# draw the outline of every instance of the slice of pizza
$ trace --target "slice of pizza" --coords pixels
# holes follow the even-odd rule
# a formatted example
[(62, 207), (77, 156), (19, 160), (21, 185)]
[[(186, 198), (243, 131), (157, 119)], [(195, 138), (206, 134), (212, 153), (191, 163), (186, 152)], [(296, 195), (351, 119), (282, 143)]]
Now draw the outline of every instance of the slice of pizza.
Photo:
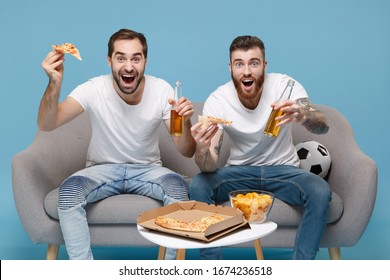
[(189, 223), (182, 220), (177, 219), (169, 217), (162, 216), (158, 216), (155, 220), (155, 224), (168, 229), (178, 230), (187, 231), (192, 231), (190, 227)]
[(169, 217), (162, 216), (158, 216), (155, 220), (155, 223), (160, 226), (169, 229), (182, 231), (193, 232), (201, 232), (205, 230), (201, 227), (193, 222), (188, 222), (181, 220)]
[(156, 217), (155, 222), (156, 224), (160, 226), (168, 229), (184, 231), (193, 232), (205, 232), (210, 225), (217, 223), (224, 220), (224, 218), (216, 214), (212, 214), (212, 215), (205, 217), (201, 218), (201, 219), (189, 222), (169, 217), (161, 216)]
[(61, 45), (51, 45), (53, 50), (62, 53), (68, 53), (74, 56), (81, 61), (82, 59), (80, 55), (79, 51), (75, 46), (74, 44), (69, 43), (65, 43)]
[(224, 220), (224, 218), (219, 215), (214, 213), (214, 214), (211, 215), (206, 217), (201, 218), (199, 221), (195, 221), (199, 224), (205, 227), (205, 231), (210, 225), (215, 224)]
[(234, 121), (227, 121), (219, 118), (211, 117), (213, 116), (198, 115), (198, 122), (202, 122), (202, 128), (203, 128), (208, 124), (206, 123), (211, 122), (213, 124), (218, 124), (230, 126), (233, 122)]

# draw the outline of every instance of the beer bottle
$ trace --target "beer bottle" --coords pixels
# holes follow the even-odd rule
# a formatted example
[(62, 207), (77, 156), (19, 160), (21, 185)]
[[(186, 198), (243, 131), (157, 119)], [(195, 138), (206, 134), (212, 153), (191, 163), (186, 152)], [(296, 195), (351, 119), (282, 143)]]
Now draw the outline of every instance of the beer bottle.
[(174, 99), (175, 103), (173, 104), (171, 109), (170, 126), (170, 133), (175, 136), (179, 136), (183, 134), (184, 125), (184, 121), (182, 116), (177, 113), (176, 108), (179, 99), (180, 99), (182, 95), (182, 85), (181, 81), (177, 80), (175, 84), (174, 95)]
[[(275, 120), (275, 119), (283, 114), (283, 112), (279, 110), (272, 109), (271, 113), (267, 122), (264, 132), (264, 134), (271, 137), (275, 137), (277, 136), (279, 132), (281, 127), (276, 125), (279, 121)], [(296, 82), (290, 79), (287, 84), (278, 100), (276, 101), (276, 105), (277, 104), (283, 101), (290, 99), (291, 94), (294, 86)]]

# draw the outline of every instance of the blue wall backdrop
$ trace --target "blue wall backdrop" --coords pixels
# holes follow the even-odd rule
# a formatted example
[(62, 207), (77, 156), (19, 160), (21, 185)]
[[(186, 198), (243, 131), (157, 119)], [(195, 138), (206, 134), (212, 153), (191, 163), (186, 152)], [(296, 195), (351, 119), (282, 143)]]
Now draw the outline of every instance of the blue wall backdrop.
[[(47, 78), (40, 65), (50, 48), (50, 44), (71, 42), (77, 45), (83, 58), (82, 62), (67, 56), (62, 98), (66, 96), (75, 86), (93, 76), (110, 73), (106, 60), (107, 42), (110, 35), (122, 27), (134, 29), (145, 34), (150, 46), (147, 73), (163, 78), (172, 84), (177, 79), (183, 80), (183, 93), (193, 101), (203, 101), (215, 88), (229, 79), (228, 64), (228, 47), (234, 37), (245, 34), (257, 35), (265, 41), (269, 72), (288, 73), (304, 85), (313, 102), (330, 105), (342, 112), (350, 121), (360, 148), (377, 162), (379, 169), (379, 186), (376, 205), (371, 221), (364, 235), (355, 247), (343, 249), (342, 254), (345, 259), (390, 259), (390, 221), (388, 200), (390, 196), (389, 150), (390, 58), (390, 2), (386, 0), (338, 0), (318, 1), (306, 0), (284, 1), (249, 0), (245, 1), (227, 0), (197, 0), (193, 1), (173, 0), (154, 1), (150, 0), (136, 1), (127, 0), (99, 1), (0, 0), (0, 128), (0, 259), (44, 259), (46, 246), (32, 244), (20, 222), (15, 209), (12, 192), (11, 171), (11, 158), (31, 143), (37, 129), (36, 118), (39, 102), (47, 83)], [(96, 248), (96, 258), (107, 259), (156, 258), (155, 251), (146, 249), (142, 254), (130, 248)], [(232, 248), (226, 254), (232, 258), (254, 258), (254, 252)], [(289, 250), (265, 250), (265, 257), (278, 259), (289, 258)], [(327, 259), (326, 251), (322, 250), (317, 257)], [(62, 247), (59, 257), (65, 259), (66, 255)]]

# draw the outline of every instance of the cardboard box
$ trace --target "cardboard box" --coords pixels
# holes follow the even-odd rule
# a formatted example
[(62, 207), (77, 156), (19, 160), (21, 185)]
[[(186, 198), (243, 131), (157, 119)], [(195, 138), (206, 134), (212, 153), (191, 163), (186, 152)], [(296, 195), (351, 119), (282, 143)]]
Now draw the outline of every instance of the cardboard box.
[[(184, 201), (143, 212), (139, 217), (137, 222), (141, 226), (148, 229), (162, 232), (181, 236), (200, 240), (208, 242), (220, 237), (239, 228), (244, 227), (247, 223), (243, 216), (242, 212), (238, 209), (231, 207), (216, 206), (196, 201)], [(164, 216), (183, 220), (188, 222), (200, 219), (209, 216), (214, 213), (216, 213), (224, 218), (225, 220), (212, 225), (203, 233), (197, 232), (190, 232), (177, 230), (173, 230), (162, 227), (155, 224), (155, 218), (158, 216)]]

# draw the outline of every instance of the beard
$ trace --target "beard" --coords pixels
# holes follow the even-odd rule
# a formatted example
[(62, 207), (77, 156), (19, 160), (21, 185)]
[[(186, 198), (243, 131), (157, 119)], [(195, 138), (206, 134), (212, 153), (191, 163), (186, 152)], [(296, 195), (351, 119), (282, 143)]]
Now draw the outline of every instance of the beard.
[[(112, 70), (112, 75), (114, 80), (120, 91), (126, 95), (128, 95), (132, 94), (137, 91), (144, 77), (144, 72), (140, 73), (139, 73), (135, 70), (130, 73), (125, 72), (123, 73), (114, 73)], [(130, 84), (134, 83), (135, 81), (135, 84), (130, 87), (125, 85), (130, 83)], [(131, 75), (131, 78), (124, 78), (124, 75)]]
[[(265, 72), (264, 70), (262, 74), (259, 78), (255, 78), (251, 75), (242, 77), (242, 78), (237, 79), (233, 77), (233, 73), (231, 73), (231, 77), (232, 79), (238, 95), (240, 99), (244, 99), (248, 100), (256, 98), (261, 94), (261, 90), (263, 86), (265, 78)], [(243, 89), (243, 80), (248, 79), (248, 78), (252, 78), (253, 80), (254, 86), (249, 92)]]

